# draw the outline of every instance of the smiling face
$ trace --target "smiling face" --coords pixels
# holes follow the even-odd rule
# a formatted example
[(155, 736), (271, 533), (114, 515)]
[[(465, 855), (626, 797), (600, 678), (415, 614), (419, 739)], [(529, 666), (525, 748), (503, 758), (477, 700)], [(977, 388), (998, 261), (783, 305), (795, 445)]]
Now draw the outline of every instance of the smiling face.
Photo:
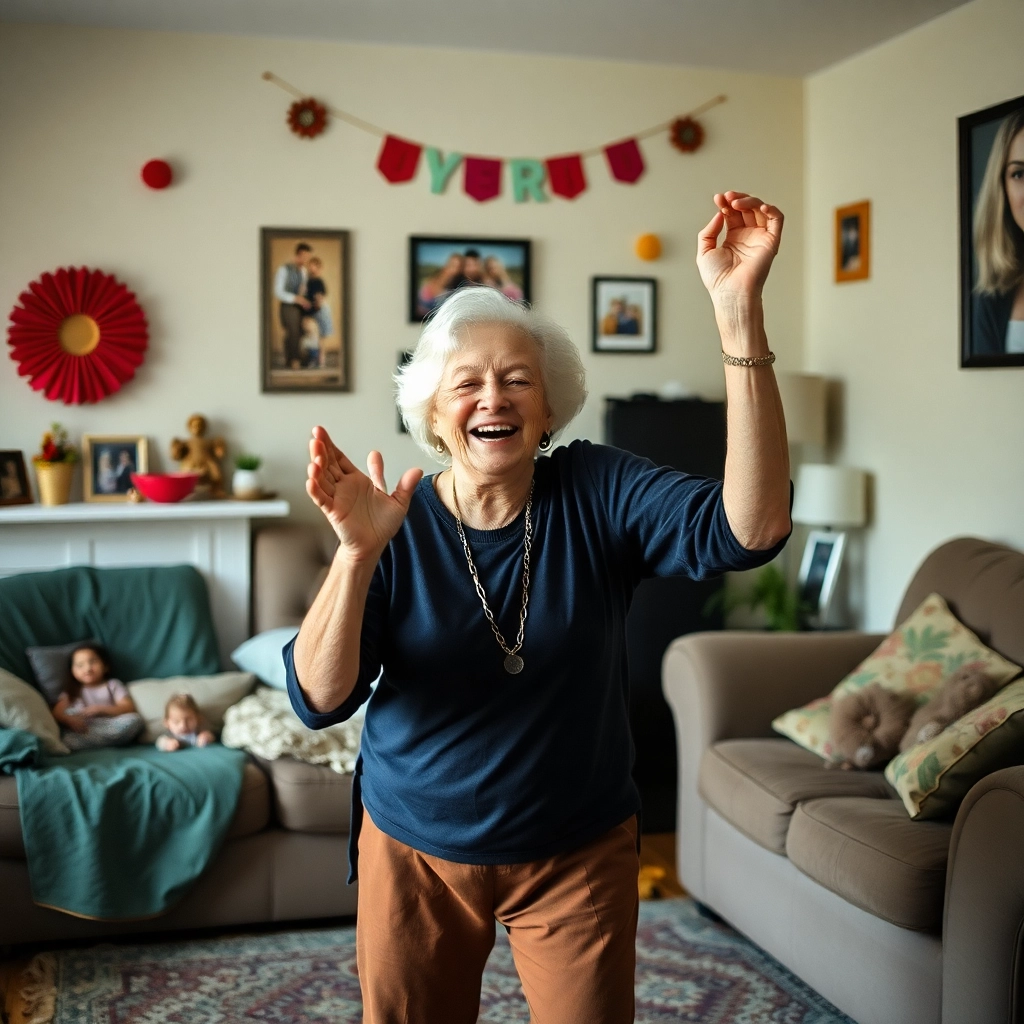
[(1004, 174), (1004, 185), (1007, 199), (1012, 217), (1019, 228), (1024, 232), (1024, 128), (1015, 135), (1011, 142), (1008, 155), (1007, 164)]
[(449, 359), (436, 396), (431, 423), (434, 433), (442, 439), (452, 455), (454, 466), (482, 481), (502, 479), (531, 465), (543, 432), (550, 430), (552, 416), (546, 400), (541, 369), (541, 354), (533, 338), (508, 324), (478, 324), (469, 329), (461, 347)]

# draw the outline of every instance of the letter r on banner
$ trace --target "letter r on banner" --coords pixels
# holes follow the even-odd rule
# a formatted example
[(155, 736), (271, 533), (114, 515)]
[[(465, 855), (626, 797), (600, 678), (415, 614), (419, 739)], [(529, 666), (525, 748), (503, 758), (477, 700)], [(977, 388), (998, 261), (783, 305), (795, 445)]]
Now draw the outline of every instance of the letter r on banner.
[(549, 199), (543, 188), (545, 177), (545, 167), (540, 161), (533, 159), (512, 159), (510, 163), (511, 176), (514, 202), (519, 203), (525, 202), (529, 199), (539, 202), (545, 202)]

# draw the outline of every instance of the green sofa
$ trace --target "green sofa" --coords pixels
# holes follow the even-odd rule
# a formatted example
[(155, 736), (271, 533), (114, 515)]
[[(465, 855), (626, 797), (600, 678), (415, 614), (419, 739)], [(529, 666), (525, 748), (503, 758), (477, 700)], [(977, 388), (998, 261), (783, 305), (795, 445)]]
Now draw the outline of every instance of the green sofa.
[[(57, 939), (348, 915), (355, 911), (355, 887), (345, 886), (343, 831), (347, 833), (347, 807), (334, 800), (305, 831), (286, 826), (288, 793), (278, 792), (271, 764), (259, 766), (254, 761), (247, 765), (238, 807), (223, 848), (191, 891), (171, 911), (151, 921), (110, 923), (80, 919), (33, 904), (21, 832), (16, 780), (0, 775), (0, 888), (5, 909), (0, 915), (0, 946)], [(221, 668), (205, 580), (190, 566), (102, 569), (83, 566), (0, 578), (0, 666), (28, 682), (33, 678), (25, 653), (26, 647), (57, 645), (92, 637), (104, 643), (111, 653), (114, 674), (123, 680), (217, 673)]]

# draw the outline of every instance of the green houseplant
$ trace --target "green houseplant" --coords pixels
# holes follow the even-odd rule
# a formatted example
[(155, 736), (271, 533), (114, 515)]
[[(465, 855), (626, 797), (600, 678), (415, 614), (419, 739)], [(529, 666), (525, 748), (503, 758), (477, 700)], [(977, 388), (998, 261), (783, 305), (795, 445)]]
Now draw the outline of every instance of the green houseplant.
[(235, 468), (232, 478), (232, 492), (235, 497), (244, 500), (258, 500), (262, 495), (262, 480), (259, 472), (262, 462), (260, 457), (250, 454), (240, 454), (234, 460)]
[(773, 562), (761, 568), (750, 590), (740, 593), (735, 588), (724, 587), (712, 597), (705, 608), (706, 612), (720, 610), (726, 614), (740, 607), (746, 607), (753, 611), (763, 610), (767, 628), (772, 631), (800, 631), (804, 626), (806, 610), (802, 607), (797, 594), (789, 585), (783, 572)]

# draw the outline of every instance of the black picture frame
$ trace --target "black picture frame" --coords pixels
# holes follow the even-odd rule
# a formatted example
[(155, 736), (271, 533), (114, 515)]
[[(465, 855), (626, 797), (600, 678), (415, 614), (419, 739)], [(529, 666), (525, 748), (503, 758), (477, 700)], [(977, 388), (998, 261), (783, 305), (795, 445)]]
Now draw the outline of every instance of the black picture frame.
[[(408, 295), (408, 318), (410, 323), (422, 323), (449, 293), (466, 284), (471, 284), (460, 271), (453, 289), (445, 286), (453, 282), (442, 279), (446, 261), (459, 255), (466, 259), (473, 250), (482, 265), (481, 272), (487, 274), (486, 265), (490, 259), (500, 260), (508, 283), (499, 288), (497, 284), (488, 284), (514, 299), (532, 304), (531, 260), (531, 240), (524, 238), (497, 238), (480, 236), (413, 235), (409, 239)], [(487, 277), (478, 283), (489, 283)], [(435, 294), (427, 294), (428, 287)]]
[(19, 450), (0, 450), (0, 507), (34, 503), (29, 481), (23, 452)]
[[(653, 278), (622, 276), (594, 276), (591, 282), (591, 325), (592, 351), (596, 353), (637, 354), (650, 354), (657, 351), (657, 302), (658, 282)], [(614, 318), (616, 330), (610, 330)]]
[[(350, 232), (343, 229), (262, 227), (260, 232), (261, 330), (261, 392), (351, 392), (350, 281)], [(323, 260), (322, 279), (326, 288), (320, 301), (327, 314), (307, 319), (301, 310), (289, 315), (287, 328), (282, 315), (282, 303), (275, 293), (275, 280), (279, 267), (293, 260), (296, 248), (301, 242), (311, 247), (311, 256)], [(315, 333), (318, 345), (309, 343)], [(296, 338), (296, 319), (298, 323), (298, 342)]]
[[(989, 160), (994, 157), (993, 144), (1000, 127), (1008, 117), (1024, 116), (1024, 96), (1020, 96), (958, 118), (960, 294), (960, 368), (991, 368), (1024, 365), (1024, 351), (1006, 351), (1006, 332), (1015, 293), (982, 295), (976, 290), (979, 263), (974, 238), (975, 219), (979, 211), (979, 201)], [(1015, 228), (1021, 234), (1018, 244), (1024, 247), (1024, 228), (1018, 223)], [(1005, 208), (1006, 201), (1004, 169), (1002, 200)], [(1013, 134), (1013, 142), (1022, 136), (1023, 128)]]

